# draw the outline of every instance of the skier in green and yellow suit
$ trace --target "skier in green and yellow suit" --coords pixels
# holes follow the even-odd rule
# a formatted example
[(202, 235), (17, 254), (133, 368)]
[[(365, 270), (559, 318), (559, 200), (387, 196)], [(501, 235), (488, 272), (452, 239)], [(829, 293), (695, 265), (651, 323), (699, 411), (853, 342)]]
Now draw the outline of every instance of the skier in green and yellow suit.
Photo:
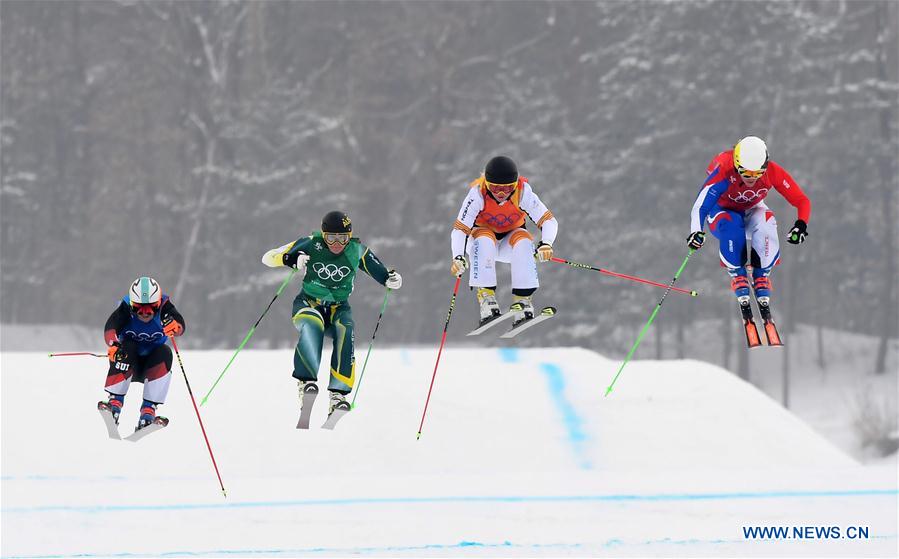
[(331, 211), (323, 217), (321, 230), (280, 247), (268, 251), (261, 260), (269, 267), (290, 266), (305, 274), (301, 290), (293, 302), (292, 321), (300, 334), (294, 354), (294, 377), (299, 380), (301, 398), (304, 393), (318, 390), (316, 384), (325, 333), (333, 338), (329, 385), (330, 399), (329, 413), (337, 409), (350, 409), (345, 396), (351, 392), (355, 381), (354, 324), (348, 299), (353, 289), (357, 269), (361, 268), (376, 281), (392, 290), (400, 289), (402, 282), (400, 274), (385, 267), (373, 252), (352, 235), (352, 225), (348, 215), (339, 211)]

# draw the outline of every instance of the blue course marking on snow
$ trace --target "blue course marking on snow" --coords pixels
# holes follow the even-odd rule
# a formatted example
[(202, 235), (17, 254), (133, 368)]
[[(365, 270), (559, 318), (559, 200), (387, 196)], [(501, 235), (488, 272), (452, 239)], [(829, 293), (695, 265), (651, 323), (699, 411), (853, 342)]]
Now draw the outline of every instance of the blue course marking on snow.
[(551, 363), (541, 363), (540, 369), (546, 377), (553, 400), (561, 415), (572, 447), (580, 467), (584, 469), (591, 469), (592, 465), (585, 452), (585, 442), (587, 438), (583, 428), (583, 421), (565, 395), (565, 379), (560, 367)]
[(12, 507), (0, 509), (2, 513), (78, 512), (91, 513), (116, 513), (124, 511), (240, 509), (245, 508), (277, 508), (323, 506), (438, 504), (453, 503), (517, 503), (642, 502), (777, 499), (831, 497), (899, 496), (899, 489), (864, 489), (860, 490), (782, 491), (760, 492), (636, 494), (567, 495), (545, 496), (512, 495), (504, 496), (480, 496), (400, 497), (377, 497), (359, 498), (219, 503), (197, 503), (138, 505), (53, 505), (30, 507)]
[[(230, 549), (199, 551), (180, 551), (158, 552), (152, 554), (127, 552), (110, 554), (74, 553), (62, 555), (19, 555), (5, 556), (14, 559), (57, 559), (65, 557), (78, 557), (83, 558), (106, 557), (140, 558), (149, 557), (195, 557), (233, 555), (240, 556), (262, 555), (271, 556), (283, 555), (292, 556), (303, 554), (326, 554), (330, 555), (363, 554), (391, 552), (412, 552), (430, 550), (466, 550), (466, 548), (539, 550), (544, 549), (581, 549), (582, 553), (601, 548), (630, 548), (642, 546), (669, 545), (679, 546), (706, 545), (746, 545), (752, 542), (744, 539), (711, 539), (707, 540), (695, 539), (677, 540), (669, 538), (631, 542), (613, 538), (605, 542), (540, 544), (517, 544), (507, 541), (500, 543), (487, 543), (468, 541), (462, 541), (457, 544), (425, 544), (414, 546), (400, 546), (329, 548), (324, 547), (287, 549), (283, 548)], [(899, 534), (874, 535), (870, 539), (883, 540), (896, 540)]]
[(507, 363), (517, 363), (519, 360), (519, 353), (517, 348), (499, 348), (498, 351), (501, 361)]
[(126, 557), (130, 558), (149, 557), (192, 557), (233, 555), (240, 556), (263, 555), (270, 556), (275, 555), (322, 554), (332, 555), (382, 553), (387, 552), (410, 552), (430, 550), (447, 550), (473, 548), (495, 549), (499, 548), (532, 550), (545, 549), (576, 549), (583, 546), (579, 544), (517, 544), (507, 541), (500, 543), (487, 543), (471, 541), (462, 541), (456, 544), (425, 544), (413, 546), (376, 546), (339, 548), (329, 547), (298, 548), (290, 549), (280, 548), (236, 549), (197, 551), (173, 551), (149, 554), (143, 553), (127, 553), (100, 554), (82, 553), (59, 555), (30, 555), (8, 556), (12, 559), (53, 559), (67, 557), (91, 558), (96, 557)]

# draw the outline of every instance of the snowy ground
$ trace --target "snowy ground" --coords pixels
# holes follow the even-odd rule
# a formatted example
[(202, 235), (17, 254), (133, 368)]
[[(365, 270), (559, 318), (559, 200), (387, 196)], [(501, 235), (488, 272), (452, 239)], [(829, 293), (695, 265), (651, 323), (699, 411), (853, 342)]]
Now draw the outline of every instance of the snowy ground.
[[(136, 444), (108, 440), (93, 403), (101, 397), (105, 360), (90, 357), (50, 359), (39, 353), (0, 353), (2, 369), (2, 557), (387, 555), (394, 556), (897, 556), (897, 476), (894, 463), (861, 466), (759, 391), (722, 370), (696, 361), (633, 362), (609, 398), (600, 395), (619, 364), (583, 349), (504, 350), (452, 349), (445, 351), (421, 440), (415, 437), (436, 353), (429, 350), (374, 350), (354, 411), (333, 432), (295, 430), (297, 404), (289, 351), (249, 351), (242, 353), (201, 412), (228, 492), (227, 500), (221, 494), (179, 369), (163, 413), (173, 420), (167, 429)], [(182, 357), (198, 401), (230, 357), (230, 352), (184, 351)], [(745, 539), (744, 526), (839, 527), (839, 539)], [(123, 432), (136, 421), (139, 384), (126, 401)], [(868, 527), (868, 539), (847, 539), (848, 527)], [(312, 422), (321, 423), (326, 406), (321, 401)], [(79, 426), (78, 430), (61, 430), (62, 423)]]

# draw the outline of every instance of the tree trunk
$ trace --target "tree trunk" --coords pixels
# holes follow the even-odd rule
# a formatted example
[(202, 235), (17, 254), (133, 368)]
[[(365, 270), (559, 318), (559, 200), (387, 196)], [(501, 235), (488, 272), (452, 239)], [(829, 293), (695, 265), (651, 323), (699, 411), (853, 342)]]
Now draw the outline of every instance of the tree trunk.
[[(882, 313), (879, 331), (879, 340), (874, 370), (878, 374), (884, 374), (886, 370), (886, 357), (889, 340), (895, 329), (897, 313), (894, 298), (894, 291), (896, 280), (896, 270), (895, 255), (896, 249), (894, 212), (894, 193), (898, 186), (896, 174), (893, 170), (896, 140), (893, 136), (890, 124), (893, 120), (895, 108), (894, 94), (881, 90), (878, 95), (883, 103), (883, 113), (880, 121), (883, 146), (893, 146), (878, 158), (880, 162), (878, 166), (880, 177), (882, 223), (884, 228), (882, 247), (884, 251), (883, 291), (879, 303)], [(887, 76), (889, 50), (886, 46), (894, 43), (884, 40), (879, 50), (878, 63), (878, 77), (881, 83), (891, 83), (886, 80), (895, 81), (896, 76)], [(882, 31), (887, 36), (896, 33), (894, 25), (895, 18), (891, 18), (890, 10), (896, 11), (896, 7), (882, 4), (879, 20), (886, 29)]]

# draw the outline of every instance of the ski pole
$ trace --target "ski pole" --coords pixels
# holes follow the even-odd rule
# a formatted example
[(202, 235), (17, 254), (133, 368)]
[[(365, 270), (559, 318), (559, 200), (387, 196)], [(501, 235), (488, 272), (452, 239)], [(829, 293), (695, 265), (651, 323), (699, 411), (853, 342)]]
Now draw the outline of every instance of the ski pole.
[(96, 357), (108, 357), (108, 354), (99, 354), (88, 352), (69, 352), (67, 353), (49, 353), (47, 357), (72, 356), (77, 356), (88, 355)]
[(637, 339), (633, 346), (630, 350), (611, 383), (607, 388), (604, 396), (608, 396), (622, 371), (633, 355), (636, 349), (642, 340), (661, 307), (663, 302), (668, 294), (673, 288), (674, 284), (685, 267), (689, 258), (696, 250), (691, 248), (671, 281), (668, 285), (666, 290), (651, 315), (649, 319), (639, 334)]
[(694, 290), (690, 290), (667, 286), (664, 284), (638, 277), (614, 272), (604, 269), (570, 261), (562, 258), (553, 257), (550, 259), (554, 262), (561, 263), (577, 268), (588, 269), (612, 276), (647, 284), (662, 288), (667, 288), (671, 290), (683, 293), (688, 294), (694, 297), (698, 296), (698, 292)]
[(200, 406), (204, 405), (212, 392), (233, 362), (238, 354), (254, 333), (258, 325), (272, 306), (274, 302), (290, 281), (297, 269), (293, 269), (288, 276), (282, 283), (274, 296), (262, 314), (256, 322), (251, 328), (246, 336), (238, 347), (226, 366), (201, 401)]
[(358, 387), (357, 385), (351, 404), (351, 409), (355, 409), (355, 401), (359, 391), (361, 389), (361, 385), (364, 374), (378, 329), (384, 312), (386, 308), (389, 294), (391, 289), (387, 288), (373, 333), (364, 362), (362, 370), (360, 374)]
[(447, 336), (448, 327), (455, 305), (457, 295), (461, 281), (461, 276), (457, 276), (449, 308), (446, 319), (435, 365), (433, 373), (419, 428), (417, 435), (417, 440), (420, 439), (421, 434), (434, 382), (441, 355)]
[(226, 498), (227, 494), (222, 481), (211, 446), (208, 439), (195, 399), (191, 389), (175, 339), (172, 336), (170, 339), (179, 363), (188, 391), (192, 403), (205, 441), (222, 491), (224, 497)]

